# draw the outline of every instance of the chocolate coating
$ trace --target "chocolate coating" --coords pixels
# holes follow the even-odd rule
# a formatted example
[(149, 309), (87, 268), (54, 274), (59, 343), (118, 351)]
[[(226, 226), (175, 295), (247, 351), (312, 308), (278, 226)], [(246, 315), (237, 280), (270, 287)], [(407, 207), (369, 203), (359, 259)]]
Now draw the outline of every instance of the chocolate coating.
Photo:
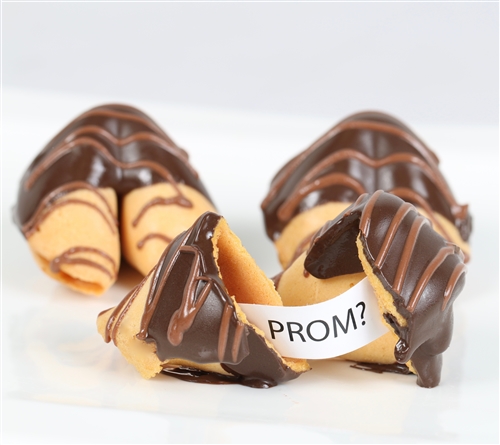
[[(290, 220), (298, 214), (328, 202), (354, 202), (360, 195), (381, 190), (394, 194), (422, 208), (431, 215), (433, 211), (439, 213), (455, 225), (464, 241), (468, 240), (471, 230), (471, 220), (467, 206), (458, 205), (438, 167), (439, 161), (435, 154), (404, 124), (391, 116), (376, 112), (365, 112), (350, 116), (339, 123), (307, 149), (288, 162), (274, 177), (269, 194), (262, 203), (267, 233), (272, 240), (276, 240)], [(436, 218), (432, 223), (441, 227)]]
[[(220, 363), (233, 377), (222, 377), (218, 374), (167, 369), (164, 372), (186, 380), (215, 383), (239, 383), (254, 387), (270, 387), (284, 381), (296, 378), (300, 375), (287, 366), (274, 350), (269, 347), (263, 337), (257, 334), (252, 326), (241, 321), (238, 317), (234, 303), (219, 275), (219, 269), (213, 257), (212, 238), (221, 216), (208, 211), (198, 219), (192, 227), (175, 238), (167, 248), (153, 271), (152, 283), (147, 297), (138, 338), (156, 344), (156, 353), (160, 361), (171, 359), (183, 359), (197, 363)], [(123, 308), (119, 305), (110, 318), (109, 327)], [(108, 330), (107, 341), (111, 340), (114, 334)]]
[[(374, 195), (364, 194), (341, 215), (328, 223), (317, 233), (305, 259), (304, 268), (314, 276), (323, 279), (343, 274), (348, 270), (361, 267), (356, 244), (358, 233), (363, 247), (363, 254), (375, 275), (392, 297), (396, 309), (407, 322), (407, 326), (400, 326), (392, 314), (383, 314), (400, 339), (394, 348), (397, 362), (403, 364), (411, 360), (418, 374), (418, 385), (426, 387), (437, 386), (440, 380), (442, 353), (448, 348), (452, 335), (453, 322), (452, 303), (462, 290), (465, 282), (466, 268), (461, 250), (434, 231), (429, 221), (418, 213), (412, 205), (393, 195), (378, 190)], [(342, 251), (342, 256), (337, 251), (338, 242)]]
[[(179, 184), (185, 184), (197, 190), (211, 201), (206, 190), (188, 161), (188, 154), (176, 145), (158, 125), (145, 114), (131, 106), (111, 104), (97, 107), (85, 112), (70, 123), (49, 142), (28, 168), (22, 179), (18, 194), (17, 204), (14, 210), (14, 220), (26, 237), (40, 222), (40, 218), (47, 216), (42, 211), (63, 194), (81, 188), (92, 190), (102, 187), (112, 187), (120, 198), (136, 188), (150, 185), (161, 182), (169, 182), (175, 187)], [(174, 204), (190, 207), (191, 203), (179, 191)]]

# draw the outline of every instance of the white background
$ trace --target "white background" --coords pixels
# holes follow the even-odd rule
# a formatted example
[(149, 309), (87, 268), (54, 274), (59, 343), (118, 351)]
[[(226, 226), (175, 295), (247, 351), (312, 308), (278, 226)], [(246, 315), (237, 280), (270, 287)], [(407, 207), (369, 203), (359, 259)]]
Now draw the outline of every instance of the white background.
[(440, 124), (498, 124), (499, 12), (498, 2), (415, 2), (264, 3), (258, 2), (211, 3), (123, 3), (43, 3), (30, 3), (3, 3), (3, 85), (56, 91), (115, 95), (132, 101), (145, 100), (179, 104), (336, 119), (346, 114), (366, 108), (378, 108), (397, 115), (411, 123)]
[[(34, 3), (2, 3), (2, 344), (2, 443), (272, 443), (498, 443), (498, 226), (499, 153), (498, 148), (498, 3), (189, 3)], [(436, 152), (442, 161), (441, 167), (459, 203), (469, 203), (474, 220), (471, 261), (465, 290), (456, 302), (454, 340), (444, 356), (442, 383), (431, 391), (417, 387), (414, 376), (381, 375), (350, 369), (348, 364), (325, 361), (313, 362), (313, 370), (296, 380), (269, 390), (189, 384), (162, 376), (150, 381), (143, 380), (112, 345), (105, 344), (95, 330), (95, 315), (116, 304), (141, 277), (126, 267), (115, 286), (100, 299), (87, 299), (47, 278), (35, 265), (25, 241), (10, 218), (22, 172), (46, 142), (72, 118), (91, 107), (107, 101), (129, 102), (152, 116), (190, 155), (219, 210), (268, 276), (279, 270), (273, 248), (266, 238), (259, 206), (277, 169), (346, 114), (368, 108), (382, 109), (404, 119)]]

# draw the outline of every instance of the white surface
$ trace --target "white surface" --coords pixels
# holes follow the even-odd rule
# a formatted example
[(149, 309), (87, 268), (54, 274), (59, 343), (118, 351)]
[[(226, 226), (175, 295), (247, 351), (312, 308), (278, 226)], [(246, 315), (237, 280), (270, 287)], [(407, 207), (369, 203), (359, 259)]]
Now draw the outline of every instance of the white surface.
[(83, 94), (115, 94), (140, 99), (213, 107), (327, 117), (331, 115), (351, 113), (365, 107), (387, 109), (411, 122), (450, 124), (496, 124), (498, 120), (499, 70), (499, 2), (418, 1), (414, 2), (263, 2), (259, 1), (227, 2), (66, 2), (46, 2), (3, 3), (2, 73), (4, 85)]
[[(312, 371), (293, 381), (265, 391), (236, 385), (216, 386), (188, 383), (164, 376), (144, 381), (112, 345), (105, 344), (95, 330), (96, 314), (116, 304), (141, 277), (129, 269), (122, 270), (117, 284), (101, 298), (84, 297), (47, 278), (35, 265), (25, 241), (11, 220), (11, 210), (21, 175), (33, 157), (60, 128), (86, 108), (117, 98), (49, 95), (4, 88), (2, 142), (2, 443), (190, 443), (194, 442), (245, 443), (281, 442), (296, 443), (376, 442), (381, 443), (498, 443), (498, 176), (498, 129), (494, 127), (416, 127), (408, 122), (433, 147), (442, 160), (442, 168), (460, 203), (469, 203), (474, 219), (472, 254), (466, 288), (455, 304), (455, 330), (452, 344), (445, 354), (441, 385), (431, 390), (418, 387), (414, 376), (378, 374), (352, 369), (345, 363), (314, 361)], [(134, 102), (160, 124), (182, 146), (188, 149), (193, 163), (229, 223), (266, 273), (273, 276), (279, 269), (271, 243), (266, 239), (259, 207), (273, 173), (291, 157), (326, 131), (342, 114), (329, 121), (281, 118), (255, 114), (227, 113), (185, 109)]]

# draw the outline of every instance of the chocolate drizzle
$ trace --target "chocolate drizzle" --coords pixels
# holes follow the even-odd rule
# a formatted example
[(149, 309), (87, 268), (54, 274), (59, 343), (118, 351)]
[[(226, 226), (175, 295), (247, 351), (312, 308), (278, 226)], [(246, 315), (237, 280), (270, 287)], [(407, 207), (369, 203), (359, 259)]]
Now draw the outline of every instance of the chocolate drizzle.
[[(72, 247), (50, 261), (50, 265), (49, 265), (51, 272), (58, 274), (60, 271), (61, 265), (66, 264), (78, 264), (83, 265), (97, 269), (109, 276), (110, 279), (115, 279), (117, 274), (117, 266), (115, 261), (105, 252), (99, 249), (85, 246), (79, 246), (75, 247)], [(97, 254), (109, 264), (110, 268), (107, 268), (97, 262), (84, 258), (74, 257), (74, 255), (79, 253), (86, 253)]]
[(133, 227), (136, 227), (142, 218), (147, 212), (150, 208), (161, 205), (167, 206), (170, 205), (176, 205), (188, 208), (192, 207), (192, 203), (184, 197), (178, 187), (176, 187), (177, 195), (171, 198), (156, 197), (149, 201), (142, 207), (137, 216), (133, 219), (132, 224)]
[[(459, 248), (441, 237), (426, 219), (419, 214), (414, 207), (395, 196), (380, 190), (371, 195), (363, 195), (341, 215), (328, 223), (317, 233), (305, 259), (304, 267), (314, 276), (321, 279), (344, 274), (346, 269), (361, 267), (356, 245), (358, 234), (363, 249), (363, 253), (375, 275), (387, 291), (392, 295), (396, 309), (406, 321), (406, 326), (400, 326), (391, 314), (384, 314), (400, 338), (395, 349), (396, 362), (403, 364), (411, 361), (418, 374), (418, 384), (427, 387), (436, 386), (440, 381), (441, 354), (448, 347), (451, 340), (453, 323), (452, 303), (464, 287), (466, 268), (463, 254)], [(340, 247), (342, 255), (338, 253)]]
[[(206, 364), (220, 363), (223, 369), (231, 375), (219, 383), (233, 382), (256, 387), (271, 387), (280, 382), (296, 378), (299, 374), (287, 366), (282, 359), (250, 325), (243, 322), (238, 316), (233, 298), (229, 294), (220, 275), (219, 268), (214, 258), (213, 236), (221, 217), (215, 213), (207, 212), (198, 219), (192, 227), (175, 238), (166, 249), (150, 275), (114, 309), (107, 324), (105, 337), (106, 341), (115, 340), (119, 324), (148, 279), (152, 282), (148, 291), (137, 339), (156, 345), (156, 354), (161, 362), (165, 362), (165, 372), (189, 380), (218, 382), (220, 376), (202, 371), (183, 370), (182, 365), (173, 366), (180, 369), (174, 371), (168, 360), (186, 360), (191, 363)], [(219, 250), (219, 256), (226, 253)]]
[[(143, 279), (143, 281), (132, 290), (127, 295), (113, 310), (108, 320), (106, 325), (104, 339), (107, 344), (112, 340), (115, 345), (117, 344), (117, 334), (122, 321), (125, 316), (130, 308), (135, 299), (149, 277), (149, 275)], [(107, 311), (103, 311), (98, 315), (100, 316)]]
[(339, 123), (306, 150), (287, 163), (273, 179), (269, 193), (262, 203), (268, 236), (275, 241), (289, 221), (298, 214), (319, 205), (329, 202), (353, 202), (364, 193), (372, 193), (380, 189), (393, 194), (424, 209), (436, 227), (450, 240), (450, 236), (433, 213), (438, 212), (456, 226), (463, 240), (467, 241), (471, 231), (471, 220), (467, 206), (457, 204), (438, 167), (439, 161), (433, 152), (405, 125), (389, 115), (375, 112), (366, 112), (353, 115)]
[[(58, 208), (70, 204), (76, 204), (85, 205), (100, 214), (109, 226), (112, 233), (116, 233), (118, 225), (117, 219), (113, 217), (113, 213), (107, 201), (99, 190), (82, 181), (74, 181), (63, 185), (53, 190), (41, 200), (34, 214), (21, 228), (27, 238), (37, 231), (41, 223), (54, 211)], [(106, 208), (108, 216), (96, 205), (90, 202), (79, 199), (70, 199), (60, 200), (64, 195), (77, 190), (87, 190), (93, 193)], [(110, 216), (113, 220), (109, 221)]]
[(172, 239), (160, 233), (149, 233), (143, 238), (137, 242), (137, 247), (138, 249), (142, 249), (144, 247), (145, 243), (151, 239), (160, 239), (166, 243), (166, 244), (171, 243)]
[[(28, 238), (53, 209), (56, 200), (58, 205), (70, 204), (58, 200), (67, 193), (81, 188), (93, 191), (104, 200), (97, 189), (112, 187), (120, 198), (136, 188), (163, 182), (171, 183), (178, 195), (160, 204), (190, 207), (191, 203), (180, 191), (178, 184), (185, 184), (197, 190), (210, 201), (208, 194), (188, 160), (186, 152), (180, 148), (146, 115), (133, 107), (111, 104), (94, 108), (80, 115), (53, 138), (31, 164), (22, 179), (14, 215), (15, 222)], [(136, 218), (136, 223), (148, 208), (161, 202), (147, 204)], [(96, 205), (86, 203), (95, 210), (101, 211)], [(116, 221), (107, 221), (112, 227), (116, 227)], [(72, 204), (85, 204), (79, 201)]]

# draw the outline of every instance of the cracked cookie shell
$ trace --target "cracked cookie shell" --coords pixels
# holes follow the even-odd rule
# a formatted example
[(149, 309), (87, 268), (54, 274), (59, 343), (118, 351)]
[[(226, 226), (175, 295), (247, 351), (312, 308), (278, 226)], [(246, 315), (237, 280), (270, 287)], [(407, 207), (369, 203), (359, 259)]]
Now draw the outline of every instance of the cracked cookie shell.
[(247, 320), (238, 303), (282, 305), (281, 299), (273, 284), (258, 267), (220, 215), (210, 212), (201, 216), (192, 227), (173, 240), (149, 275), (117, 306), (101, 313), (97, 319), (98, 330), (107, 342), (113, 341), (127, 360), (134, 365), (143, 377), (150, 378), (162, 372), (191, 381), (218, 383), (236, 383), (256, 387), (270, 387), (295, 378), (310, 368), (306, 361), (282, 357), (259, 329)]

